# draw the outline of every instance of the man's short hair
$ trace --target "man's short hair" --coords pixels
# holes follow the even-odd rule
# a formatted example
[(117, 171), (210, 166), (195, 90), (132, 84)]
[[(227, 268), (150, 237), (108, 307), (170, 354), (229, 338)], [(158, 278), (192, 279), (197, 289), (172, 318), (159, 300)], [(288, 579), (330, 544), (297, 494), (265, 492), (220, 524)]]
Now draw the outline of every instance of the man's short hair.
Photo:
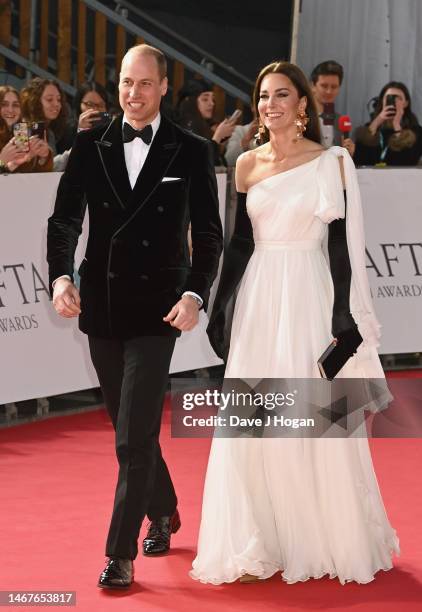
[(140, 44), (132, 47), (127, 51), (122, 61), (122, 64), (127, 55), (132, 52), (136, 52), (141, 54), (153, 56), (156, 60), (161, 81), (167, 76), (167, 61), (165, 56), (163, 52), (157, 48), (154, 47), (147, 44)]
[(343, 78), (343, 67), (337, 62), (333, 60), (329, 60), (321, 63), (316, 66), (312, 71), (310, 79), (314, 85), (317, 83), (319, 77), (325, 75), (333, 75), (338, 76), (340, 85), (342, 84)]

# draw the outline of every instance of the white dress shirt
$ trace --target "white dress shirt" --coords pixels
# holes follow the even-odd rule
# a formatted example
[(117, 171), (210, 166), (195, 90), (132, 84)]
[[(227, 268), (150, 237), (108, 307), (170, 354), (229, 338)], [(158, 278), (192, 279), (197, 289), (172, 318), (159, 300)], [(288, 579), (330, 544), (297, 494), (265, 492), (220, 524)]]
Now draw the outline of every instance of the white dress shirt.
[[(159, 112), (151, 124), (152, 130), (153, 132), (151, 142), (150, 144), (146, 144), (141, 138), (137, 137), (130, 142), (124, 144), (124, 149), (125, 161), (131, 186), (133, 190), (139, 174), (144, 164), (155, 136), (158, 130), (161, 120), (161, 116)], [(125, 122), (131, 125), (124, 114), (122, 126)]]
[(319, 118), (321, 135), (322, 139), (321, 144), (328, 148), (334, 145), (334, 125), (325, 125), (323, 119), (320, 114)]

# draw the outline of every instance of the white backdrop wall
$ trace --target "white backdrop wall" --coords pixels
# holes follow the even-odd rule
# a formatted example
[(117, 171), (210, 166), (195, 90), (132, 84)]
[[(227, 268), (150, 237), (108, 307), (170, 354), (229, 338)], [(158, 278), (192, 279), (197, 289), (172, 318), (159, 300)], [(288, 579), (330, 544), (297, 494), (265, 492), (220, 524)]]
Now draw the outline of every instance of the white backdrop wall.
[[(47, 217), (51, 214), (60, 175), (55, 173), (0, 176), (0, 193), (2, 217), (0, 224), (0, 404), (32, 398), (48, 396), (97, 386), (97, 379), (90, 360), (86, 336), (78, 331), (76, 319), (63, 319), (54, 312), (47, 289), (46, 236)], [(359, 169), (358, 175), (362, 196), (368, 256), (367, 260), (368, 274), (376, 312), (382, 325), (381, 354), (422, 351), (422, 328), (420, 321), (422, 292), (422, 169), (395, 169)], [(208, 317), (201, 311), (199, 326), (178, 338), (170, 372), (186, 371), (222, 363), (212, 350), (205, 332)], [(226, 174), (218, 174), (220, 213), (224, 219)], [(83, 258), (87, 227), (84, 223), (84, 230), (77, 251), (77, 263)]]
[(412, 100), (412, 107), (420, 122), (422, 122), (422, 54), (420, 44), (422, 36), (422, 0), (302, 0), (299, 27), (297, 63), (309, 77), (314, 66), (323, 61), (332, 59), (342, 63), (345, 73), (345, 78), (336, 106), (337, 112), (350, 114), (354, 128), (368, 121), (367, 102), (373, 97), (378, 95), (383, 85), (392, 80), (402, 81), (408, 86)]

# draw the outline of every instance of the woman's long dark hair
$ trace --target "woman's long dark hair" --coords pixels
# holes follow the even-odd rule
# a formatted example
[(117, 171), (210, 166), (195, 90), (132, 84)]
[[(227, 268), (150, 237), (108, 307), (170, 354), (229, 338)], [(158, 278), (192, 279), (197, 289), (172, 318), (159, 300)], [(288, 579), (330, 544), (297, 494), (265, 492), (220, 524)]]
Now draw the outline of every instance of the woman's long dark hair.
[(212, 139), (213, 134), (209, 123), (210, 122), (203, 118), (198, 109), (197, 97), (191, 97), (187, 97), (182, 100), (178, 106), (177, 122), (183, 127), (204, 138), (208, 139)]
[(66, 98), (58, 82), (54, 80), (44, 79), (35, 76), (21, 92), (22, 115), (25, 120), (37, 122), (45, 120), (41, 99), (44, 90), (48, 85), (52, 85), (59, 91), (61, 98), (61, 109), (57, 118), (49, 123), (49, 127), (54, 133), (57, 140), (62, 137), (65, 130), (67, 118), (67, 103)]
[(110, 105), (109, 102), (109, 98), (106, 89), (102, 85), (97, 83), (93, 81), (87, 81), (82, 84), (78, 89), (74, 98), (73, 103), (74, 112), (77, 118), (81, 113), (81, 103), (86, 94), (93, 91), (97, 93), (101, 97), (105, 104), (106, 110), (108, 111)]
[[(277, 61), (268, 65), (261, 70), (257, 78), (253, 94), (253, 106), (257, 117), (259, 117), (258, 107), (261, 85), (264, 78), (269, 74), (281, 74), (289, 78), (298, 93), (299, 98), (306, 96), (307, 100), (306, 112), (309, 118), (305, 134), (306, 138), (320, 144), (321, 140), (318, 114), (312, 92), (308, 81), (302, 70), (294, 64), (284, 61)], [(264, 126), (264, 133), (260, 143), (268, 142), (269, 138), (269, 130)]]
[[(20, 104), (20, 96), (18, 90), (11, 86), (5, 85), (0, 87), (0, 105), (2, 104), (5, 97), (7, 93), (13, 93), (17, 98)], [(4, 138), (14, 135), (12, 131), (9, 127), (4, 119), (0, 115), (0, 137), (3, 141)]]
[(388, 89), (393, 88), (398, 89), (402, 91), (408, 104), (404, 111), (403, 117), (401, 123), (403, 128), (414, 128), (420, 126), (417, 118), (411, 110), (411, 100), (409, 91), (406, 85), (401, 82), (391, 81), (383, 86), (379, 95), (371, 117), (372, 120), (380, 113), (383, 107), (383, 99), (385, 94)]

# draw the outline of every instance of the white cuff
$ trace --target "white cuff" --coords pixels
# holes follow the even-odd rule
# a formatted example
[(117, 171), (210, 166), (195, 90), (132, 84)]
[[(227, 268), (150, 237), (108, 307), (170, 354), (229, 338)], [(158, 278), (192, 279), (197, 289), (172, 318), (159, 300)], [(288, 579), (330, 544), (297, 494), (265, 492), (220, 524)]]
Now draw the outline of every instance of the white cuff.
[(54, 290), (55, 283), (60, 279), (65, 278), (71, 281), (71, 277), (68, 275), (63, 275), (55, 279), (52, 283), (52, 287)]
[(190, 291), (185, 291), (182, 295), (182, 297), (186, 295), (188, 295), (192, 297), (197, 301), (199, 308), (201, 308), (203, 304), (203, 300), (202, 299), (199, 295), (194, 292)]

